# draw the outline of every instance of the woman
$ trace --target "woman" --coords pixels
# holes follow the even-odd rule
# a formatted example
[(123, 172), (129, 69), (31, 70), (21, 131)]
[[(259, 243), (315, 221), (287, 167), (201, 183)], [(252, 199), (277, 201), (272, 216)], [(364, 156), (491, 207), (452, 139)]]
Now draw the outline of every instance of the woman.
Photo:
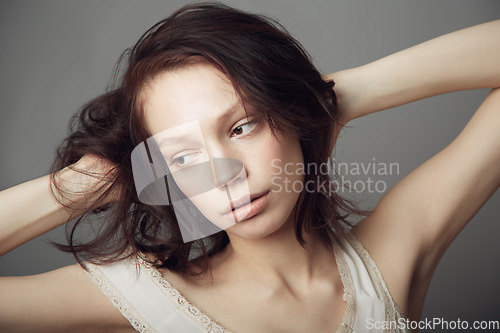
[[(236, 331), (298, 331), (369, 330), (367, 319), (419, 319), (424, 295), (438, 260), (464, 225), (494, 192), (499, 184), (498, 92), (493, 89), (462, 134), (453, 143), (394, 187), (365, 219), (344, 236), (345, 213), (358, 212), (335, 193), (324, 194), (318, 186), (311, 191), (284, 191), (275, 189), (286, 182), (305, 182), (318, 175), (296, 171), (303, 163), (326, 163), (341, 127), (354, 118), (379, 110), (448, 91), (498, 86), (497, 46), (488, 38), (498, 31), (498, 21), (473, 27), (418, 46), (363, 67), (320, 77), (296, 42), (258, 18), (217, 6), (203, 6), (181, 11), (145, 35), (130, 53), (129, 65), (119, 86), (85, 106), (79, 126), (63, 147), (57, 168), (65, 167), (50, 180), (47, 176), (3, 192), (2, 253), (86, 211), (108, 206), (115, 219), (86, 246), (75, 245), (72, 250), (93, 260), (124, 263), (132, 255), (145, 254), (138, 260), (157, 282), (169, 281), (183, 295), (207, 315), (201, 315), (214, 330), (223, 327)], [(148, 330), (148, 319), (139, 319), (101, 279), (112, 279), (113, 271), (104, 271), (89, 262), (85, 264), (99, 290), (77, 265), (29, 279), (3, 278), (2, 295), (12, 306), (0, 310), (5, 329), (39, 327), (50, 329), (91, 328)], [(177, 186), (206, 218), (214, 217), (210, 210), (228, 193), (230, 208), (250, 205), (249, 211), (233, 211), (234, 224), (218, 226), (226, 231), (207, 235), (213, 241), (206, 249), (203, 242), (189, 243), (175, 222), (181, 223), (174, 201), (162, 206), (145, 204), (130, 154), (146, 140), (151, 162), (153, 145), (157, 143), (172, 175), (166, 192)], [(213, 164), (215, 185), (206, 192), (187, 196), (186, 180), (177, 174), (186, 163), (212, 161), (218, 158), (239, 160), (242, 166), (228, 177)], [(163, 147), (159, 140), (179, 131), (205, 141), (201, 148), (172, 152), (174, 144)], [(22, 293), (41, 286), (47, 294), (29, 302), (35, 308), (25, 320), (20, 313)], [(369, 274), (375, 294), (365, 299), (356, 287), (366, 282), (355, 274)], [(272, 166), (293, 166), (274, 183)], [(231, 197), (242, 187), (248, 185), (248, 198), (236, 203)], [(203, 258), (189, 261), (191, 244), (199, 245)], [(363, 264), (357, 271), (343, 261), (344, 255)], [(75, 281), (79, 293), (61, 286), (61, 281)], [(53, 184), (58, 203), (46, 194), (48, 183)], [(80, 312), (70, 294), (90, 311)], [(32, 207), (31, 211), (20, 215), (17, 207)], [(259, 303), (260, 309), (249, 316), (247, 311)], [(465, 164), (462, 157), (466, 151), (473, 154)], [(261, 200), (258, 207), (248, 204), (249, 199)], [(456, 41), (470, 46), (470, 50), (458, 47)], [(431, 51), (439, 66), (428, 60)], [(159, 271), (152, 270), (151, 263), (159, 263)], [(118, 312), (102, 293), (115, 302)], [(130, 185), (134, 174), (136, 190)], [(189, 321), (181, 320), (179, 325), (188, 325)]]

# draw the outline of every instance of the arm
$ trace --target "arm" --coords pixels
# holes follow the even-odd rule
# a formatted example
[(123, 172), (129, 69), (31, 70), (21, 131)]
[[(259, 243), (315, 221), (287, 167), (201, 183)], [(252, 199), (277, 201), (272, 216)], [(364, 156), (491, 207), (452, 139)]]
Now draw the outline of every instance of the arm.
[(471, 89), (500, 87), (500, 37), (500, 19), (446, 34), (385, 57), (363, 66), (325, 75), (325, 79), (333, 79), (336, 83), (334, 90), (339, 100), (339, 108), (344, 124), (351, 120), (377, 111), (386, 109), (428, 97), (454, 91)]
[[(395, 300), (411, 319), (419, 319), (426, 291), (438, 262), (452, 241), (497, 189), (500, 184), (500, 89), (493, 89), (460, 135), (444, 149), (408, 175), (386, 194), (375, 208), (371, 215), (356, 227), (354, 231), (376, 260)], [(445, 35), (394, 54), (364, 66), (328, 75), (336, 81), (336, 91), (344, 124), (351, 120), (374, 112), (435, 95), (456, 90), (500, 87), (500, 77), (500, 21), (493, 21)]]
[[(133, 331), (129, 323), (103, 294), (79, 265), (72, 265), (39, 275), (20, 277), (0, 277), (0, 331), (4, 332), (118, 332)], [(70, 195), (62, 196), (56, 190), (57, 199), (53, 196), (50, 184), (50, 176), (41, 177), (0, 192), (0, 252), (5, 253), (19, 245), (60, 225), (94, 207), (87, 200), (99, 193), (99, 189), (107, 189), (106, 182), (102, 188), (99, 183), (113, 170), (112, 165), (96, 157), (86, 156), (74, 165), (67, 167), (54, 175), (58, 182)], [(100, 203), (104, 204), (116, 200), (116, 193), (112, 193)], [(78, 207), (74, 211), (68, 207)], [(95, 192), (90, 194), (89, 188)]]
[(93, 282), (80, 266), (72, 265), (49, 272), (33, 276), (19, 277), (0, 277), (0, 332), (6, 332), (135, 332), (128, 322)]
[(24, 243), (65, 223), (70, 217), (70, 213), (60, 204), (55, 199), (51, 194), (49, 185), (50, 180), (48, 175), (21, 184), (0, 192), (0, 255), (4, 254)]
[[(18, 185), (0, 192), (0, 255), (4, 254), (26, 242), (65, 223), (70, 219), (76, 217), (93, 208), (88, 203), (89, 196), (88, 189), (95, 188), (113, 167), (91, 156), (85, 156), (77, 164), (65, 168), (53, 176), (72, 196), (71, 197), (58, 195), (57, 200), (52, 193), (50, 184), (51, 180), (48, 175)], [(115, 196), (109, 196), (104, 199), (103, 204), (113, 201)], [(56, 189), (55, 194), (59, 194)]]
[(355, 233), (372, 254), (378, 264), (395, 300), (412, 320), (419, 320), (425, 295), (433, 274), (441, 258), (453, 240), (500, 186), (500, 105), (500, 88), (491, 91), (462, 132), (444, 149), (406, 176), (387, 192), (367, 218), (355, 227)]

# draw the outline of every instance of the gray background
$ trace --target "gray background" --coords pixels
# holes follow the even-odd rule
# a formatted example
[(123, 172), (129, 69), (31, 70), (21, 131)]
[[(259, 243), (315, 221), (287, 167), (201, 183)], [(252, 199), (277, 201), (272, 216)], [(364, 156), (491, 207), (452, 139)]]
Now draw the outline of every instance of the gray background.
[[(123, 50), (132, 45), (147, 28), (187, 2), (176, 1), (0, 1), (0, 98), (1, 102), (0, 123), (0, 190), (28, 180), (46, 174), (53, 160), (55, 148), (65, 136), (70, 116), (84, 103), (101, 93), (109, 82), (115, 62)], [(338, 1), (233, 0), (224, 2), (239, 8), (267, 14), (278, 19), (307, 49), (322, 72), (326, 73), (360, 65), (445, 33), (500, 17), (500, 2), (495, 0), (445, 1), (360, 0)], [(360, 162), (378, 161), (400, 163), (400, 175), (378, 177), (391, 186), (415, 168), (447, 145), (461, 130), (486, 95), (488, 90), (475, 90), (438, 96), (365, 117), (352, 123), (352, 128), (344, 132), (337, 148), (337, 161)], [(464, 230), (444, 256), (430, 287), (422, 318), (440, 317), (450, 320), (500, 320), (500, 271), (499, 212), (500, 195), (498, 191)], [(26, 275), (40, 273), (73, 263), (73, 258), (48, 246), (45, 239), (64, 240), (62, 227), (29, 242), (0, 258), (0, 275)], [(381, 195), (364, 193), (360, 198), (370, 207)]]

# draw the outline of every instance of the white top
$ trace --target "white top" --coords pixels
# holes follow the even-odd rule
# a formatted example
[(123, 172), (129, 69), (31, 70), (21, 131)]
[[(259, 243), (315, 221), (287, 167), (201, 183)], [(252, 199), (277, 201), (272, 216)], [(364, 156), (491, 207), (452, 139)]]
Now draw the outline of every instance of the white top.
[[(183, 295), (167, 281), (157, 269), (141, 258), (120, 261), (112, 264), (96, 265), (86, 262), (84, 264), (92, 280), (138, 332), (166, 332), (173, 333), (230, 332), (185, 299)], [(340, 237), (334, 245), (334, 252), (344, 288), (344, 299), (347, 303), (347, 307), (342, 324), (336, 333), (353, 332), (407, 332), (403, 329), (393, 328), (384, 330), (369, 329), (369, 324), (388, 325), (388, 323), (397, 324), (399, 320), (405, 320), (403, 314), (393, 300), (379, 270), (370, 255), (358, 240), (350, 232)], [(370, 323), (366, 319), (370, 318)]]

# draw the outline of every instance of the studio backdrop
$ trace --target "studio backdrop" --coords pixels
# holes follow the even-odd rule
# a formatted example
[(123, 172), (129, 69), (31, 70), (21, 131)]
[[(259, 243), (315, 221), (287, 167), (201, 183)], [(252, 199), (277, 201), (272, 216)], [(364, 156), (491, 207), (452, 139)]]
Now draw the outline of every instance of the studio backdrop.
[[(0, 157), (0, 190), (48, 173), (56, 148), (66, 135), (70, 118), (85, 103), (103, 92), (110, 82), (115, 63), (123, 51), (132, 45), (153, 24), (189, 2), (180, 0), (136, 1), (129, 0), (99, 1), (32, 1), (2, 0), (0, 4)], [(223, 3), (245, 10), (268, 15), (279, 20), (306, 48), (321, 71), (327, 73), (361, 65), (443, 34), (484, 22), (500, 18), (500, 2), (496, 0), (363, 0), (232, 0)], [(457, 136), (485, 97), (488, 90), (475, 90), (438, 96), (388, 110), (353, 121), (341, 135), (333, 157), (336, 163), (385, 164), (394, 166), (390, 173), (382, 174), (375, 170), (361, 175), (346, 173), (344, 179), (355, 184), (353, 193), (365, 207), (372, 207), (389, 188), (422, 163), (441, 150)], [(497, 192), (467, 226), (443, 257), (430, 286), (422, 318), (443, 318), (449, 320), (500, 320), (500, 240), (500, 193)], [(0, 258), (0, 275), (33, 275), (75, 263), (73, 256), (59, 252), (48, 245), (47, 240), (65, 241), (63, 226), (23, 245)]]

